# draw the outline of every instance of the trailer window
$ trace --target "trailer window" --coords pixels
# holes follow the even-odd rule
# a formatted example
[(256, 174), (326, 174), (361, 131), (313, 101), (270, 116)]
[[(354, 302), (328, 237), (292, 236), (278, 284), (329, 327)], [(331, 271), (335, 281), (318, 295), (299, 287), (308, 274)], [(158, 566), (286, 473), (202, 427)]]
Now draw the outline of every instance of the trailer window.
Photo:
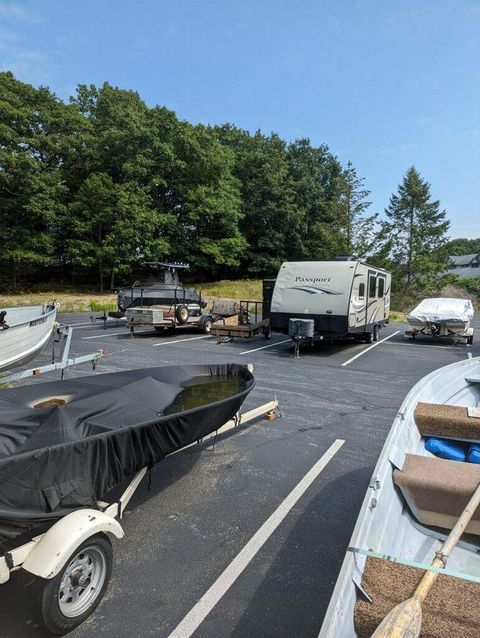
[(372, 276), (371, 276), (369, 280), (369, 297), (371, 298), (375, 298), (376, 294), (376, 277)]
[(379, 278), (378, 283), (378, 296), (379, 298), (383, 298), (384, 296), (384, 288), (385, 282), (384, 278)]
[(360, 283), (359, 286), (359, 298), (362, 299), (365, 297), (365, 285), (364, 283)]

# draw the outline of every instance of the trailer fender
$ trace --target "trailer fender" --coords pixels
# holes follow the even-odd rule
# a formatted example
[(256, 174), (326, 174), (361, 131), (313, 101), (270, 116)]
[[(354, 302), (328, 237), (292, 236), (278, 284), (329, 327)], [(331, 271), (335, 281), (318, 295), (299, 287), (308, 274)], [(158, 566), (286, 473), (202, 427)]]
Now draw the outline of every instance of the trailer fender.
[(102, 512), (92, 509), (83, 509), (72, 512), (58, 521), (43, 535), (22, 564), (23, 569), (33, 574), (49, 580), (56, 576), (64, 566), (68, 559), (77, 547), (90, 537), (99, 533), (113, 534), (116, 538), (121, 538), (125, 535), (122, 527), (118, 521)]

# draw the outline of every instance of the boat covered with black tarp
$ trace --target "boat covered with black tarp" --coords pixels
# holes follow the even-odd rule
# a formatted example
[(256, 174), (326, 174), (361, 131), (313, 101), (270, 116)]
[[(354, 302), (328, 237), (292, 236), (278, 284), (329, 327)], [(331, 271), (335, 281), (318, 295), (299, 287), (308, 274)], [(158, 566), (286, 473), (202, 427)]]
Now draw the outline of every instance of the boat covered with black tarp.
[(234, 364), (172, 366), (125, 371), (8, 389), (0, 391), (0, 548), (8, 546), (12, 540), (39, 526), (52, 522), (78, 508), (97, 507), (97, 502), (116, 486), (142, 468), (153, 465), (169, 454), (217, 430), (237, 413), (254, 384), (253, 376), (246, 366)]

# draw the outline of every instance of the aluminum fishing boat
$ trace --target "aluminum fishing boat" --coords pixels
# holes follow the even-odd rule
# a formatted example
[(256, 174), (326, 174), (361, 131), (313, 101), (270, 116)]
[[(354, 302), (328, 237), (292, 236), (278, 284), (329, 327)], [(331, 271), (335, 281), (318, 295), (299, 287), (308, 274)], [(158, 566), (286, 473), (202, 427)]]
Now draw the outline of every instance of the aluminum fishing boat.
[[(471, 442), (480, 440), (480, 358), (469, 358), (434, 371), (416, 384), (407, 396), (399, 411), (376, 466), (366, 495), (320, 633), (320, 638), (351, 638), (371, 636), (378, 624), (393, 607), (411, 596), (421, 577), (430, 567), (431, 562), (480, 481), (480, 465), (438, 458), (426, 450), (424, 434)], [(423, 605), (422, 636), (439, 637), (458, 635), (473, 637), (480, 635), (480, 618), (478, 602), (480, 591), (480, 513), (478, 509)]]
[(33, 359), (46, 345), (51, 335), (56, 320), (57, 304), (49, 304), (42, 306), (36, 306), (16, 307), (0, 309), (0, 372), (8, 370), (22, 365)]

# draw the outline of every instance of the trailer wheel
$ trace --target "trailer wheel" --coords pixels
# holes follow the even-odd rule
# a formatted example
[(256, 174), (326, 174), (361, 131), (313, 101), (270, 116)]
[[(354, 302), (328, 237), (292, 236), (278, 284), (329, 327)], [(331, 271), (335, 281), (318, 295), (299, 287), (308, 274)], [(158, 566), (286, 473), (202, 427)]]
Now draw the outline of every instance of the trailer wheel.
[(373, 342), (373, 336), (372, 332), (366, 332), (365, 335), (365, 343), (370, 344)]
[(468, 345), (472, 345), (473, 343), (473, 335), (471, 335), (466, 338), (466, 342)]
[(272, 331), (270, 327), (269, 326), (265, 328), (264, 335), (264, 336), (266, 340), (270, 340), (272, 336)]
[(40, 595), (40, 605), (41, 617), (47, 630), (56, 635), (64, 635), (86, 620), (93, 612), (100, 602), (107, 588), (111, 573), (113, 556), (112, 544), (106, 534), (97, 534), (84, 541), (73, 553), (67, 561), (64, 567), (53, 579), (46, 581)]
[(374, 342), (378, 341), (379, 333), (379, 327), (377, 323), (374, 327), (373, 332), (373, 336), (372, 338)]
[(176, 318), (180, 324), (185, 324), (188, 320), (190, 314), (189, 311), (188, 307), (184, 305), (179, 305), (176, 309), (175, 314)]
[(211, 333), (213, 322), (211, 318), (206, 318), (203, 323), (202, 328), (204, 333), (207, 334), (207, 335)]

